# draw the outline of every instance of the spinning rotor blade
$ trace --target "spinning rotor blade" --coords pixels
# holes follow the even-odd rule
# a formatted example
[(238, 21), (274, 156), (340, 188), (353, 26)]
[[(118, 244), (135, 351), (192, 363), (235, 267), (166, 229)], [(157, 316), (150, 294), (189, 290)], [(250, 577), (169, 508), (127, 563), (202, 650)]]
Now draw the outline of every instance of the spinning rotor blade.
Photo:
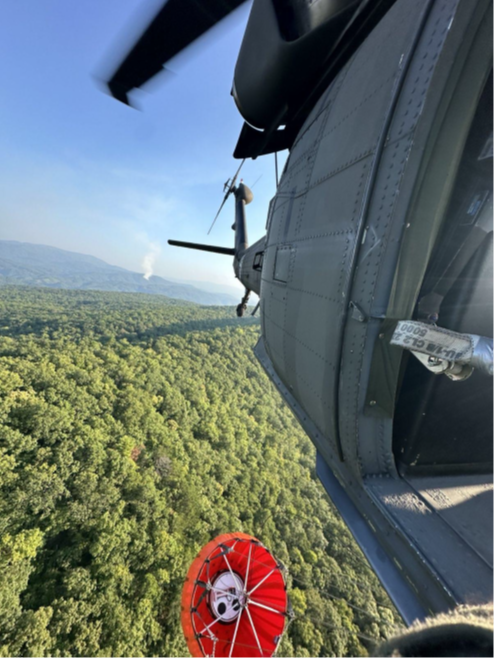
[(121, 102), (129, 105), (128, 94), (132, 89), (140, 87), (164, 68), (167, 62), (217, 23), (242, 4), (246, 0), (168, 0), (163, 6), (119, 66), (107, 84), (112, 95)]
[(230, 189), (225, 195), (225, 196), (214, 219), (207, 233), (207, 235), (209, 235), (226, 201), (230, 193)]
[(232, 192), (234, 188), (236, 180), (241, 169), (246, 159), (243, 159), (241, 163), (231, 181), (218, 211), (207, 233), (209, 235), (223, 207), (228, 197)]

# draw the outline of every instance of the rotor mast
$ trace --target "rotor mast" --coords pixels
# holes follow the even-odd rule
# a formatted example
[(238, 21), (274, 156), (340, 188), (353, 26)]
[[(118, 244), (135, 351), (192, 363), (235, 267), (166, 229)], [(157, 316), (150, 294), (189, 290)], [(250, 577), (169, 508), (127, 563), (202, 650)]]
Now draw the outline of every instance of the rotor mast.
[(235, 232), (235, 244), (234, 249), (235, 253), (234, 260), (234, 267), (235, 275), (240, 279), (240, 262), (244, 254), (248, 247), (248, 242), (246, 220), (245, 206), (253, 200), (253, 194), (249, 187), (241, 181), (238, 186), (233, 188), (233, 193), (235, 197), (235, 221), (232, 227)]

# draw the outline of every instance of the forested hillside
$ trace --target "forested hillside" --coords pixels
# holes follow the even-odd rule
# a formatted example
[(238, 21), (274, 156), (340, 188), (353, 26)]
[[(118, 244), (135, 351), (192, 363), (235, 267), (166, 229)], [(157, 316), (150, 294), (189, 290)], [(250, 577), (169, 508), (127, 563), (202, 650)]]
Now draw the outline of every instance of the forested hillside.
[(234, 310), (181, 304), (159, 297), (80, 291), (0, 288), (0, 655), (107, 656), (188, 655), (180, 627), (180, 591), (189, 565), (200, 547), (219, 533), (241, 530), (259, 537), (289, 569), (289, 595), (297, 617), (284, 637), (279, 656), (365, 655), (379, 638), (387, 636), (396, 620), (391, 605), (314, 475), (315, 451), (255, 360), (251, 350), (259, 333), (258, 319), (236, 320)]
[(151, 276), (148, 280), (142, 274), (111, 265), (98, 258), (45, 245), (6, 240), (0, 240), (0, 286), (14, 285), (19, 286), (47, 287), (58, 289), (74, 289), (140, 293), (158, 295), (199, 303), (203, 305), (236, 305), (242, 294), (226, 294), (213, 288), (209, 290), (207, 282), (200, 288), (187, 284), (169, 281), (159, 276)]

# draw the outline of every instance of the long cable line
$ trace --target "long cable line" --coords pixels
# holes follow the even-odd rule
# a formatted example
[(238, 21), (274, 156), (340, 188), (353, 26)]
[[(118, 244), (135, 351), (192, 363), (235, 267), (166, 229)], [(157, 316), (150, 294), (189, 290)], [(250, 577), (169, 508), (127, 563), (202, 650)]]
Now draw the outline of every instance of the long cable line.
[[(354, 604), (349, 603), (345, 598), (326, 592), (323, 593), (325, 595), (335, 600), (340, 600), (350, 607), (368, 616), (374, 622), (391, 626), (395, 626), (391, 622), (376, 616), (362, 608)], [(289, 573), (290, 577), (295, 581), (302, 585), (305, 588), (313, 588), (321, 593), (321, 591), (312, 584), (305, 582), (297, 576), (290, 572)], [(376, 603), (376, 605), (380, 605), (392, 611), (392, 608)], [(255, 562), (263, 564), (254, 558), (250, 558)], [(243, 555), (233, 549), (232, 551), (241, 555)], [(283, 566), (284, 571), (288, 571), (284, 565)], [(355, 582), (355, 579), (351, 579)]]
[[(343, 632), (357, 637), (376, 646), (379, 644), (379, 640), (368, 635), (355, 628), (349, 628), (328, 623), (312, 617), (306, 614), (297, 617), (292, 611), (288, 616), (288, 622), (284, 630), (284, 635), (293, 621), (306, 619), (312, 622), (316, 626), (322, 626), (334, 632)], [(349, 607), (367, 616), (373, 622), (393, 628), (395, 625), (387, 620), (377, 617), (363, 608), (348, 602), (345, 598), (326, 592), (323, 594), (333, 599), (344, 602)], [(290, 573), (292, 579), (300, 584), (305, 588), (314, 586), (305, 582), (297, 576)], [(264, 564), (255, 558), (250, 555), (250, 561)], [(286, 572), (288, 571), (284, 565), (278, 561), (281, 569)], [(231, 551), (245, 557), (245, 556), (233, 547)], [(348, 577), (350, 581), (357, 582), (354, 578)], [(388, 606), (381, 606), (391, 610)], [(339, 575), (344, 578), (343, 574)]]
[[(348, 600), (340, 596), (335, 595), (328, 592), (324, 592), (324, 595), (329, 597), (333, 599), (342, 601), (351, 608), (357, 611), (370, 617), (373, 621), (394, 627), (393, 623), (387, 620), (376, 617), (371, 613), (360, 607), (347, 601)], [(297, 582), (305, 587), (313, 587), (313, 586), (305, 582), (296, 576), (290, 574), (293, 580), (297, 581)], [(387, 607), (387, 609), (392, 610), (391, 608)]]

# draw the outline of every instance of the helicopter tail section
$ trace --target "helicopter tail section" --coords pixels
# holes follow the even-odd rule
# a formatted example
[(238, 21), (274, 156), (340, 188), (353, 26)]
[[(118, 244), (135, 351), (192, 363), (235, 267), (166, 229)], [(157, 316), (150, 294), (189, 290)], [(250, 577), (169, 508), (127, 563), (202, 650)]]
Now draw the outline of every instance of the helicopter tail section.
[(232, 256), (235, 255), (235, 249), (203, 244), (199, 243), (195, 243), (183, 241), (172, 240), (168, 240), (168, 245), (198, 250)]
[(232, 228), (235, 232), (234, 247), (230, 248), (175, 240), (168, 240), (168, 244), (175, 246), (226, 255), (233, 256), (233, 264), (235, 275), (245, 287), (245, 294), (236, 311), (239, 317), (243, 315), (251, 292), (260, 295), (262, 265), (265, 245), (265, 237), (258, 241), (249, 248), (248, 241), (245, 208), (253, 199), (253, 193), (242, 181), (235, 187), (235, 183), (238, 173), (238, 170), (233, 179), (225, 183), (226, 195), (213, 223), (213, 226), (226, 200), (231, 193), (235, 196), (235, 219)]

